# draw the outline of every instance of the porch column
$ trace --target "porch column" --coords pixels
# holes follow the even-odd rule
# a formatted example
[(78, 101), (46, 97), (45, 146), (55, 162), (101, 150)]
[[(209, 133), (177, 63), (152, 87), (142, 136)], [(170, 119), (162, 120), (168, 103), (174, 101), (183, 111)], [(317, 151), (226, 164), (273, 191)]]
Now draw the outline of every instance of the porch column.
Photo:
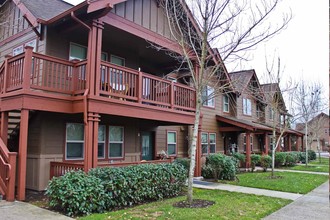
[(246, 168), (250, 168), (251, 160), (251, 150), (250, 141), (250, 137), (251, 133), (250, 132), (246, 132)]
[(292, 145), (291, 141), (291, 137), (290, 133), (287, 137), (288, 141), (288, 149), (286, 150), (291, 151), (292, 151), (292, 148), (291, 143)]
[(201, 123), (201, 118), (200, 120), (200, 124), (198, 128), (198, 133), (196, 149), (196, 157), (195, 155), (196, 159), (195, 158), (196, 162), (195, 169), (195, 175), (193, 175), (197, 177), (201, 176), (201, 165), (202, 167), (201, 162), (201, 130), (202, 132), (201, 126), (202, 128)]
[(100, 118), (100, 115), (98, 114), (94, 114), (93, 117), (93, 156), (92, 167), (95, 168), (98, 166), (98, 130)]
[(97, 20), (93, 20), (93, 25), (92, 30), (94, 31), (95, 28), (96, 39), (95, 46), (95, 60), (96, 58), (95, 65), (95, 95), (98, 96), (99, 94), (100, 87), (101, 71), (101, 63), (102, 45), (102, 35), (104, 27), (104, 25), (102, 21)]
[(8, 139), (8, 112), (1, 112), (1, 123), (0, 132), (0, 136), (3, 141), (5, 145), (7, 145)]
[(17, 184), (17, 199), (21, 201), (26, 199), (25, 198), (26, 178), (27, 155), (28, 134), (28, 128), (29, 110), (23, 109), (21, 111), (20, 126), (19, 143), (18, 162), (18, 166), (17, 175), (18, 179)]
[(267, 155), (268, 155), (269, 147), (269, 143), (268, 134), (266, 133), (264, 133), (264, 154)]
[(98, 161), (98, 137), (99, 115), (95, 113), (94, 113), (89, 112), (88, 115), (87, 124), (85, 124), (85, 139), (84, 160), (84, 171), (87, 172), (92, 168), (93, 168), (97, 167)]

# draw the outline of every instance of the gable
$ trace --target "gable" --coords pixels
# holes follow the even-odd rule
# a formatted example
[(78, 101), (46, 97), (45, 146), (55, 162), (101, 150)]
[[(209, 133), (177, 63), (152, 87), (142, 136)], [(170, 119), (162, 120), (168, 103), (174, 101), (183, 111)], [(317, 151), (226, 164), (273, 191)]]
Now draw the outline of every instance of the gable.
[(11, 1), (8, 1), (1, 7), (0, 12), (0, 41), (2, 41), (14, 35), (31, 27), (27, 21), (23, 16), (23, 14), (19, 8)]
[(157, 0), (129, 0), (115, 5), (111, 12), (137, 24), (152, 31), (169, 39), (173, 39), (171, 35), (167, 19), (165, 15), (164, 9), (158, 5)]

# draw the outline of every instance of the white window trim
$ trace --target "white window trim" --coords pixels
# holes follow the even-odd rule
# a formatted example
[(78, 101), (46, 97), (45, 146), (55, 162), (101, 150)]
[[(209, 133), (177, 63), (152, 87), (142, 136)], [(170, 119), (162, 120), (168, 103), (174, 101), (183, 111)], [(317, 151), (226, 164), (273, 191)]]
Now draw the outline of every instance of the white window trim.
[(24, 52), (24, 48), (23, 45), (21, 45), (16, 47), (12, 50), (13, 57), (14, 56), (18, 55)]
[[(108, 138), (108, 159), (120, 159), (124, 158), (125, 151), (124, 144), (125, 141), (124, 140), (125, 133), (124, 128), (123, 126), (117, 126), (109, 125)], [(122, 128), (123, 134), (122, 133), (123, 137), (122, 135), (122, 141), (111, 141), (110, 138), (110, 127), (117, 127)], [(121, 143), (122, 145), (122, 153), (121, 157), (111, 157), (110, 154), (110, 144), (112, 143), (116, 144), (117, 143)]]
[(99, 125), (99, 127), (104, 127), (104, 140), (100, 141), (101, 140), (98, 140), (98, 144), (102, 143), (103, 145), (103, 154), (104, 152), (103, 157), (99, 157), (98, 155), (98, 159), (105, 159), (106, 153), (105, 149), (106, 143), (106, 138), (107, 134), (106, 129), (106, 125)]
[[(216, 136), (216, 133), (209, 133), (209, 154), (215, 154), (216, 152), (216, 138), (217, 140)], [(214, 143), (211, 143), (210, 140), (210, 136), (213, 135), (215, 136), (214, 142), (215, 141)], [(213, 153), (211, 153), (211, 145), (214, 145), (214, 148), (215, 152)]]
[[(223, 95), (223, 112), (227, 112), (228, 114), (229, 110), (229, 96), (227, 95)], [(228, 110), (224, 110), (226, 109), (225, 106), (228, 106)], [(227, 97), (227, 102), (225, 101), (226, 99)]]
[[(82, 140), (77, 141), (79, 140), (67, 140), (67, 124), (74, 124), (83, 125), (80, 123), (66, 123), (66, 137), (65, 150), (64, 154), (65, 152), (65, 160), (71, 161), (74, 160), (83, 160), (84, 158), (84, 153), (85, 151), (84, 146), (85, 148), (84, 144), (84, 140), (80, 141)], [(67, 155), (67, 143), (82, 143), (83, 145), (82, 157), (80, 158), (68, 158)], [(85, 130), (84, 131), (85, 133)]]
[[(201, 134), (201, 147), (202, 153), (201, 151), (202, 155), (208, 155), (209, 153), (209, 139), (208, 132), (202, 132)], [(207, 152), (205, 153), (203, 153), (203, 149), (202, 145), (207, 145)], [(203, 141), (202, 136), (205, 135), (206, 135), (207, 139), (207, 141), (206, 142), (202, 142)]]
[[(208, 107), (215, 108), (215, 97), (211, 97), (211, 98), (209, 97), (211, 93), (214, 93), (214, 88), (210, 86), (207, 85), (206, 88), (206, 100), (203, 100), (203, 106)], [(209, 94), (209, 91), (213, 91), (211, 92)]]
[[(243, 114), (246, 115), (251, 116), (252, 114), (252, 103), (251, 99), (247, 98), (243, 98)], [(249, 107), (248, 103), (249, 101), (250, 105)]]
[[(177, 132), (175, 131), (167, 131), (167, 139), (166, 137), (167, 141), (167, 154), (168, 152), (168, 145), (172, 144), (170, 145), (175, 145), (175, 154), (169, 154), (169, 156), (175, 156), (177, 155)], [(175, 140), (176, 142), (169, 142), (168, 139), (168, 133), (174, 133), (175, 135)]]

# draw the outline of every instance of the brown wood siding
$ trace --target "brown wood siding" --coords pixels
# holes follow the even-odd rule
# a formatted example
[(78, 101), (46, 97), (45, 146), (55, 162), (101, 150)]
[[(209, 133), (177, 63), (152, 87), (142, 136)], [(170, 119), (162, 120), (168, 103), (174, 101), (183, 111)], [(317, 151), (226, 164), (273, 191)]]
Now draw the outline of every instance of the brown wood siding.
[[(243, 94), (241, 96), (237, 98), (237, 118), (249, 121), (256, 121), (258, 120), (256, 114), (256, 100), (251, 95)], [(243, 98), (247, 98), (251, 100), (251, 107), (252, 107), (251, 111), (252, 115), (251, 116), (243, 114)]]
[(177, 134), (177, 157), (187, 157), (188, 155), (188, 139), (187, 141), (188, 133), (188, 126), (160, 126), (157, 129), (156, 136), (156, 140), (157, 152), (155, 153), (162, 151), (160, 150), (164, 150), (166, 153), (167, 147), (167, 131), (175, 131)]
[(129, 0), (127, 1), (116, 5), (112, 11), (114, 13), (141, 26), (159, 34), (167, 38), (172, 39), (170, 32), (169, 26), (163, 9), (157, 6), (156, 0)]
[(0, 15), (0, 21), (1, 23), (6, 22), (4, 25), (0, 25), (0, 41), (2, 41), (28, 28), (29, 28), (29, 24), (23, 16), (22, 12), (19, 9), (12, 1), (8, 1), (6, 4), (1, 7)]

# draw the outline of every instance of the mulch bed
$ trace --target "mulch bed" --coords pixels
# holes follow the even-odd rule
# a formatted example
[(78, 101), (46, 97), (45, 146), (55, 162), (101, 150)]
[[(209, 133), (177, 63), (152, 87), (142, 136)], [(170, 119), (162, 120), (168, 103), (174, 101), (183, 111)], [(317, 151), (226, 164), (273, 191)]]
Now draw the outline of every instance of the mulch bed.
[(215, 202), (213, 201), (206, 200), (194, 199), (191, 205), (190, 203), (189, 205), (188, 201), (185, 200), (183, 201), (178, 202), (172, 205), (175, 207), (180, 208), (206, 208), (215, 204)]

